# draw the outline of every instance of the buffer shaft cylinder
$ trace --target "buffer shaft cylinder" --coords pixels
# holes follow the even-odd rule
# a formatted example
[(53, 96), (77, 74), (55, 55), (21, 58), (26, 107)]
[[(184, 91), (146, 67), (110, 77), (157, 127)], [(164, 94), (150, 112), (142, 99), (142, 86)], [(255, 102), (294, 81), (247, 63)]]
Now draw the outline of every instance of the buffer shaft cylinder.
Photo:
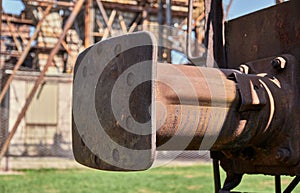
[(227, 75), (234, 70), (223, 70), (212, 68), (197, 67), (193, 66), (164, 64), (157, 64), (157, 73), (155, 101), (156, 105), (156, 127), (157, 131), (156, 136), (158, 150), (177, 150), (188, 149), (193, 150), (202, 149), (209, 150), (216, 141), (219, 135), (230, 109), (237, 109), (239, 97), (235, 81), (227, 79)]

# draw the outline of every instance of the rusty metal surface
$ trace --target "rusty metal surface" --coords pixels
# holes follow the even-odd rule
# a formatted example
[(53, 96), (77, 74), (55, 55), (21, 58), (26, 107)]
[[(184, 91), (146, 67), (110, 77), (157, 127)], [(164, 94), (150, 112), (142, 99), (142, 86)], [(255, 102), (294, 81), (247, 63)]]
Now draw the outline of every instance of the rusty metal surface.
[(157, 52), (153, 36), (146, 32), (141, 32), (108, 39), (92, 46), (79, 56), (77, 60), (76, 71), (74, 77), (73, 102), (73, 147), (75, 159), (84, 165), (104, 170), (144, 170), (149, 168), (152, 164), (155, 153), (155, 127), (150, 117), (154, 117), (151, 113), (151, 109), (156, 108), (151, 104), (152, 98), (152, 80), (155, 75), (156, 59)]
[[(219, 69), (180, 65), (164, 64), (157, 64), (157, 78), (155, 102), (156, 104), (156, 112), (157, 142), (158, 150), (194, 150), (203, 149), (208, 150), (214, 143), (218, 137), (230, 109), (238, 105), (239, 98), (235, 82), (227, 79), (227, 76)], [(212, 140), (208, 143), (207, 139)]]
[(227, 176), (221, 192), (229, 192), (240, 183), (243, 174), (267, 174), (276, 176), (276, 188), (279, 189), (278, 184), (278, 176), (283, 175), (299, 175), (300, 161), (299, 149), (300, 145), (299, 136), (299, 119), (296, 117), (299, 116), (298, 95), (299, 90), (297, 73), (299, 73), (299, 63), (294, 56), (286, 54), (278, 56), (262, 59), (242, 64), (242, 68), (243, 74), (236, 74), (231, 78), (237, 82), (241, 100), (239, 111), (239, 121), (241, 124), (236, 128), (236, 132), (232, 133), (228, 128), (222, 130), (221, 137), (232, 136), (232, 141), (226, 150), (226, 143), (212, 150), (218, 150), (212, 152), (212, 158), (221, 160), (221, 165), (226, 172)]
[[(248, 147), (229, 150), (222, 151), (224, 156), (216, 156), (221, 159), (221, 164), (226, 171), (230, 173), (260, 173), (274, 175), (299, 175), (300, 171), (299, 156), (300, 149), (299, 115), (299, 90), (298, 86), (299, 81), (300, 39), (300, 2), (294, 0), (230, 21), (226, 26), (226, 44), (228, 64), (228, 68), (234, 68), (236, 69), (240, 66), (242, 72), (248, 73), (250, 77), (254, 75), (262, 77), (263, 89), (268, 88), (266, 97), (258, 93), (257, 96), (248, 98), (246, 93), (251, 93), (248, 86), (241, 82), (246, 81), (246, 75), (238, 75), (242, 77), (236, 77), (242, 85), (241, 93), (245, 93), (241, 98), (243, 102), (241, 116), (251, 118), (258, 121), (247, 123), (243, 131), (249, 130), (254, 132), (256, 137), (251, 141)], [(265, 130), (256, 130), (262, 122), (263, 116), (270, 117)], [(258, 108), (262, 108), (261, 104), (266, 102), (263, 113), (249, 113)], [(283, 66), (277, 59), (281, 56), (289, 62)], [(255, 97), (258, 105), (255, 109), (249, 109), (248, 105), (255, 102)], [(255, 106), (250, 105), (251, 108)]]
[[(223, 5), (222, 0), (205, 0), (205, 16), (206, 20), (205, 39), (204, 43), (206, 48), (208, 52), (207, 57), (207, 66), (212, 67), (216, 66), (222, 68), (226, 68), (226, 63), (224, 49), (224, 34), (223, 32), (224, 28), (223, 23), (224, 25), (223, 10)], [(213, 63), (216, 62), (216, 64)]]
[(226, 26), (226, 51), (228, 68), (238, 68), (240, 64), (247, 62), (278, 55), (285, 54), (293, 54), (299, 61), (300, 57), (300, 11), (299, 13), (300, 5), (300, 1), (292, 0), (272, 7), (229, 21)]
[[(252, 91), (246, 91), (253, 100), (243, 100), (244, 96), (241, 96), (242, 100), (241, 107), (245, 106), (244, 102), (249, 101), (245, 107), (240, 110), (241, 116), (246, 118), (246, 123), (241, 131), (245, 132), (243, 137), (245, 141), (242, 150), (241, 148), (223, 151), (227, 158), (233, 162), (232, 166), (237, 173), (247, 173), (282, 174), (299, 175), (299, 168), (298, 164), (300, 159), (299, 154), (299, 139), (298, 141), (299, 131), (298, 127), (299, 123), (297, 118), (298, 114), (297, 102), (298, 90), (297, 79), (294, 73), (299, 71), (299, 64), (294, 56), (288, 55), (281, 56), (286, 59), (287, 63), (285, 69), (277, 69), (270, 64), (275, 57), (247, 63), (246, 64), (254, 74), (236, 76), (236, 79), (240, 89), (247, 89), (247, 84), (240, 85), (239, 80), (245, 81), (249, 77), (254, 86), (253, 87), (256, 94), (254, 96)], [(255, 77), (258, 78), (258, 82), (254, 83)], [(265, 90), (262, 94), (260, 90)], [(259, 99), (255, 103), (255, 98)], [(248, 106), (251, 102), (253, 104)]]

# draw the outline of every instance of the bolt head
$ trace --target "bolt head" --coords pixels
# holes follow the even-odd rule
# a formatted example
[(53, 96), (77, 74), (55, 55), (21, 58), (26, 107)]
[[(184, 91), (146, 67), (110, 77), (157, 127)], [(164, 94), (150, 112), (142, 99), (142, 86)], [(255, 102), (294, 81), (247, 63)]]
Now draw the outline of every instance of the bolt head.
[(283, 162), (289, 161), (287, 160), (290, 158), (291, 154), (290, 150), (286, 148), (282, 148), (278, 149), (276, 156), (276, 159)]
[(239, 68), (240, 72), (241, 72), (245, 74), (249, 74), (249, 70), (250, 70), (249, 66), (245, 64), (241, 64)]
[(271, 65), (272, 65), (274, 69), (281, 70), (285, 69), (287, 61), (286, 63), (286, 60), (282, 57), (277, 57), (271, 61)]

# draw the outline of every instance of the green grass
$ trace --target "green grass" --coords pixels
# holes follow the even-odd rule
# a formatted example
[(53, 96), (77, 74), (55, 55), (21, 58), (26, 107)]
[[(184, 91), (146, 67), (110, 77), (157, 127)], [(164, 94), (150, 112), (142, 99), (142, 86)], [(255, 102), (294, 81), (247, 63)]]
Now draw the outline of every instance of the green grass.
[[(0, 193), (73, 193), (82, 192), (91, 193), (95, 192), (108, 193), (163, 193), (167, 192), (172, 193), (188, 193), (186, 192), (208, 193), (213, 192), (213, 186), (212, 169), (211, 165), (195, 165), (197, 166), (175, 167), (162, 167), (143, 172), (107, 172), (88, 169), (57, 170), (53, 169), (31, 170), (24, 170), (22, 175), (0, 175)], [(245, 176), (241, 185), (235, 190), (251, 192), (274, 192), (274, 178), (261, 175)], [(283, 187), (287, 185), (291, 179), (286, 177), (283, 180)], [(299, 186), (294, 192), (300, 192)], [(224, 173), (222, 173), (222, 179), (224, 179)]]

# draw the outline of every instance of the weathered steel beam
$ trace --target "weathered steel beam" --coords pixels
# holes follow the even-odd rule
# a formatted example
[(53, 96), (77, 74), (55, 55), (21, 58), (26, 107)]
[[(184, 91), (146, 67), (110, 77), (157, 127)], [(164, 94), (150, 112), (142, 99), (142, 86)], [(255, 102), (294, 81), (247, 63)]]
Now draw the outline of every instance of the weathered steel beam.
[(33, 21), (28, 19), (20, 18), (16, 16), (12, 15), (4, 14), (2, 12), (2, 19), (1, 17), (2, 22), (5, 21), (9, 21), (13, 23), (22, 24), (34, 25)]
[(115, 9), (113, 9), (109, 18), (108, 17), (108, 16), (105, 9), (104, 8), (101, 0), (96, 0), (98, 7), (105, 22), (106, 26), (105, 30), (104, 31), (104, 35), (103, 33), (102, 39), (106, 39), (109, 35), (111, 32), (112, 34), (112, 25), (114, 21), (116, 14), (117, 13)]
[(18, 39), (17, 40), (16, 30), (14, 26), (13, 26), (9, 20), (7, 20), (7, 23), (10, 34), (13, 38), (13, 40), (16, 46), (19, 53), (22, 53), (22, 47)]
[(117, 12), (120, 25), (123, 33), (127, 33), (127, 27), (125, 21), (121, 12), (119, 11)]
[(43, 6), (47, 7), (49, 5), (61, 7), (68, 7), (66, 8), (74, 7), (75, 5), (75, 3), (73, 2), (57, 1), (55, 0), (23, 0), (25, 3), (33, 6)]
[[(144, 7), (139, 5), (123, 4), (124, 3), (110, 2), (102, 1), (103, 6), (107, 9), (114, 9), (120, 11), (127, 11), (139, 13), (143, 11), (144, 9)], [(172, 16), (177, 17), (186, 17), (187, 11), (188, 10), (184, 11), (174, 10), (172, 12)], [(157, 14), (159, 10), (158, 9), (160, 8), (154, 7), (149, 7), (148, 10), (150, 15), (155, 15)]]
[(227, 68), (226, 64), (223, 38), (224, 40), (224, 34), (223, 32), (224, 28), (223, 23), (224, 25), (223, 14), (223, 9), (222, 0), (205, 0), (205, 16), (206, 20), (205, 39), (204, 43), (208, 53), (207, 54), (207, 63), (209, 67), (217, 66), (221, 68)]
[(90, 45), (94, 43), (93, 36), (92, 31), (93, 33), (94, 25), (94, 15), (93, 6), (93, 2), (92, 0), (88, 0), (86, 1), (85, 10), (85, 35), (84, 44), (85, 48), (89, 47)]
[[(158, 4), (160, 0), (139, 0), (137, 1), (133, 0), (129, 1), (125, 1), (121, 2), (123, 1), (111, 0), (103, 0), (103, 2), (108, 2), (109, 4), (109, 2), (113, 3), (116, 2), (121, 4), (125, 4), (126, 2), (126, 4), (135, 5), (139, 4), (146, 3)], [(185, 0), (172, 0), (172, 5), (176, 6), (187, 7), (188, 5), (187, 1)], [(194, 7), (199, 7), (203, 6), (203, 2), (201, 1), (195, 1), (194, 3)], [(166, 2), (165, 0), (163, 1)]]

